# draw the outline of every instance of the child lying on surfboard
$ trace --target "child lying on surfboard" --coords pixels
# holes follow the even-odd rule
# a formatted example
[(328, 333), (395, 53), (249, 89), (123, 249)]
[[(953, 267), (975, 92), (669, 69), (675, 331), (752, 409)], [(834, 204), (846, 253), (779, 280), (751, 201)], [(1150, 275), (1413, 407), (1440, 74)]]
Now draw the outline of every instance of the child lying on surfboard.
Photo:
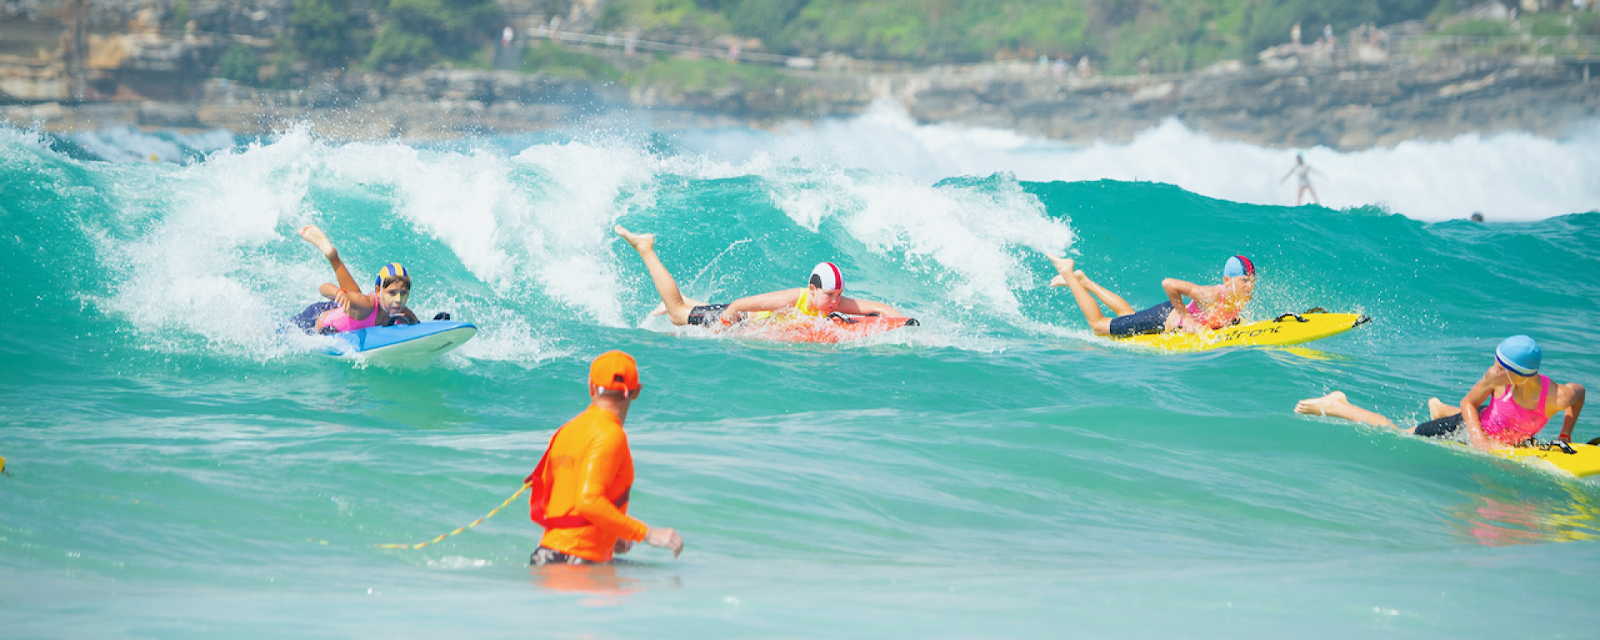
[[(1169, 300), (1138, 312), (1122, 298), (1089, 279), (1082, 270), (1075, 270), (1074, 260), (1048, 256), (1060, 274), (1051, 281), (1051, 286), (1068, 286), (1092, 331), (1097, 335), (1125, 336), (1183, 331), (1194, 332), (1219, 329), (1232, 323), (1238, 318), (1244, 305), (1253, 298), (1256, 272), (1252, 262), (1244, 256), (1236, 255), (1226, 261), (1223, 272), (1223, 283), (1215, 286), (1204, 286), (1173, 278), (1163, 279), (1162, 286)], [(1101, 301), (1116, 315), (1107, 318), (1100, 306)], [(1186, 305), (1182, 299), (1186, 297), (1192, 301)]]
[(310, 305), (292, 320), (293, 324), (310, 333), (329, 333), (353, 331), (375, 326), (388, 326), (398, 323), (413, 324), (419, 322), (417, 316), (406, 305), (411, 290), (411, 280), (406, 269), (399, 262), (391, 262), (378, 271), (371, 294), (365, 294), (344, 265), (337, 251), (321, 229), (314, 225), (308, 225), (299, 229), (299, 234), (323, 253), (333, 270), (338, 284), (324, 283), (319, 287), (319, 293), (328, 300)]
[(901, 315), (892, 307), (884, 303), (849, 298), (842, 295), (844, 285), (841, 271), (831, 262), (819, 263), (813, 271), (807, 287), (772, 292), (745, 297), (724, 305), (712, 305), (684, 297), (671, 273), (664, 267), (654, 250), (655, 235), (632, 233), (619, 225), (613, 230), (638, 252), (645, 263), (663, 303), (663, 311), (674, 325), (729, 325), (749, 317), (777, 314), (785, 314), (798, 317), (826, 317), (831, 314), (895, 316)]
[(1455, 437), (1464, 434), (1470, 445), (1485, 451), (1519, 445), (1533, 438), (1555, 414), (1566, 411), (1564, 423), (1557, 439), (1569, 443), (1586, 395), (1585, 387), (1577, 383), (1558, 384), (1538, 373), (1543, 352), (1532, 338), (1520, 334), (1506, 339), (1496, 348), (1495, 361), (1456, 406), (1450, 406), (1433, 397), (1428, 402), (1431, 420), (1404, 430), (1384, 416), (1352, 404), (1343, 392), (1335, 391), (1321, 397), (1302, 400), (1295, 407), (1296, 413), (1336, 417), (1367, 424), (1390, 427), (1424, 437)]

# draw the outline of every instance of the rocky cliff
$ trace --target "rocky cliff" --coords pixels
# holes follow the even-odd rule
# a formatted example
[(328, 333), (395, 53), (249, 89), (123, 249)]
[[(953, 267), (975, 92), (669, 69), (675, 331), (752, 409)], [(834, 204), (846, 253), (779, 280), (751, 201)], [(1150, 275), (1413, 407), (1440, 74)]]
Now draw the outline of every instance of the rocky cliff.
[[(1600, 80), (1589, 82), (1585, 65), (1514, 56), (1445, 56), (1391, 59), (1381, 51), (1354, 50), (1337, 60), (1318, 47), (1268, 50), (1256, 64), (1225, 63), (1194, 73), (1132, 76), (1082, 76), (1032, 64), (1006, 63), (886, 72), (840, 58), (812, 70), (785, 70), (781, 82), (750, 88), (737, 83), (694, 90), (642, 81), (626, 85), (512, 71), (432, 70), (406, 75), (337, 70), (311, 76), (303, 89), (267, 90), (207, 77), (221, 49), (241, 43), (266, 48), (283, 28), (284, 0), (245, 13), (233, 2), (194, 2), (186, 11), (212, 28), (237, 30), (225, 36), (194, 29), (161, 30), (174, 16), (105, 0), (5, 2), (6, 19), (0, 27), (0, 105), (0, 118), (50, 129), (91, 128), (122, 124), (159, 127), (220, 127), (246, 134), (267, 132), (293, 121), (310, 121), (340, 137), (433, 137), (593, 125), (632, 109), (647, 112), (658, 127), (752, 124), (852, 115), (878, 100), (896, 101), (918, 120), (1012, 129), (1032, 135), (1081, 143), (1124, 140), (1171, 117), (1218, 137), (1266, 145), (1355, 149), (1419, 138), (1442, 139), (1469, 132), (1523, 131), (1559, 137), (1576, 121), (1595, 117), (1600, 105)], [(114, 7), (103, 26), (121, 24), (121, 33), (62, 30), (85, 21), (62, 18), (91, 2)], [(587, 49), (624, 69), (644, 64), (616, 49)]]

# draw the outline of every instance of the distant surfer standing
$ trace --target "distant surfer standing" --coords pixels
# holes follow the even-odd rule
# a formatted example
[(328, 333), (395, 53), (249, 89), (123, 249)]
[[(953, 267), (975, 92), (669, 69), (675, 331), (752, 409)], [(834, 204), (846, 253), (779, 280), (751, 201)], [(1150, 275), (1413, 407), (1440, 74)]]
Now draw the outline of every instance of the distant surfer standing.
[(649, 272), (663, 306), (657, 313), (664, 313), (674, 325), (727, 326), (750, 317), (778, 316), (824, 318), (834, 313), (861, 316), (899, 316), (899, 312), (887, 304), (843, 297), (844, 284), (841, 271), (831, 262), (820, 263), (814, 268), (806, 287), (777, 291), (740, 298), (728, 304), (709, 304), (684, 297), (674, 278), (661, 262), (654, 249), (655, 234), (635, 234), (618, 225), (614, 231), (639, 253)]
[(1557, 439), (1569, 443), (1587, 392), (1579, 383), (1557, 384), (1538, 372), (1543, 352), (1531, 337), (1518, 335), (1503, 340), (1497, 347), (1494, 362), (1456, 406), (1446, 405), (1436, 397), (1428, 400), (1430, 421), (1403, 430), (1387, 417), (1353, 405), (1343, 392), (1335, 391), (1321, 397), (1302, 400), (1295, 406), (1296, 413), (1336, 417), (1371, 425), (1388, 427), (1425, 437), (1457, 437), (1463, 430), (1469, 444), (1484, 451), (1520, 445), (1533, 438), (1555, 414), (1566, 411), (1565, 421)]
[[(1238, 318), (1244, 305), (1252, 299), (1255, 282), (1255, 268), (1249, 259), (1241, 255), (1235, 255), (1226, 261), (1223, 271), (1223, 284), (1204, 286), (1173, 278), (1164, 279), (1161, 285), (1169, 300), (1137, 312), (1126, 300), (1089, 279), (1082, 270), (1075, 270), (1075, 260), (1048, 256), (1059, 273), (1049, 284), (1069, 288), (1095, 335), (1125, 336), (1183, 331), (1194, 332), (1219, 329), (1232, 323)], [(1104, 303), (1115, 314), (1108, 317), (1101, 309), (1100, 303)], [(1191, 301), (1186, 304), (1182, 301), (1186, 297)]]
[(1302, 205), (1304, 194), (1309, 192), (1314, 203), (1320, 204), (1318, 197), (1310, 181), (1309, 175), (1314, 172), (1320, 175), (1325, 175), (1306, 164), (1301, 155), (1297, 154), (1295, 166), (1280, 180), (1280, 185), (1291, 176), (1295, 176), (1297, 180), (1296, 206)]
[(675, 529), (651, 527), (627, 514), (634, 474), (632, 458), (623, 426), (631, 404), (642, 390), (635, 360), (627, 353), (614, 350), (600, 355), (591, 364), (588, 385), (591, 404), (585, 411), (558, 429), (533, 473), (524, 481), (530, 485), (530, 518), (545, 529), (539, 548), (530, 555), (531, 566), (595, 564), (610, 562), (615, 554), (628, 553), (636, 541), (671, 550), (676, 558), (685, 544)]
[(413, 311), (406, 306), (411, 291), (411, 280), (405, 267), (397, 262), (391, 262), (378, 271), (371, 294), (365, 294), (343, 263), (336, 249), (321, 229), (314, 225), (306, 225), (299, 230), (299, 235), (321, 251), (334, 271), (337, 284), (324, 283), (319, 286), (319, 293), (329, 300), (310, 305), (290, 322), (308, 332), (345, 332), (377, 326), (389, 326), (396, 323), (414, 324), (420, 322)]

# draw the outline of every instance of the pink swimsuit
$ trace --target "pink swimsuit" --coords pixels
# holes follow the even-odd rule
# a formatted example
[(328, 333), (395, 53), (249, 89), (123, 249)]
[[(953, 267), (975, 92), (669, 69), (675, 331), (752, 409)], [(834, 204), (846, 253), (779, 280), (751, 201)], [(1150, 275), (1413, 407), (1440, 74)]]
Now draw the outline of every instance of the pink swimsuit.
[[(1237, 308), (1224, 309), (1221, 304), (1213, 305), (1208, 311), (1203, 311), (1197, 301), (1191, 300), (1187, 308), (1191, 318), (1208, 328), (1214, 330), (1226, 326), (1239, 316), (1241, 311)], [(1218, 290), (1219, 297), (1224, 297), (1224, 285), (1217, 285), (1213, 288)]]
[(324, 313), (320, 319), (321, 326), (332, 328), (339, 332), (347, 332), (376, 326), (376, 320), (378, 313), (378, 309), (374, 308), (365, 319), (357, 320), (352, 318), (341, 309), (336, 307)]
[(1509, 387), (1503, 397), (1496, 398), (1492, 395), (1487, 409), (1481, 417), (1481, 425), (1488, 436), (1505, 444), (1518, 444), (1531, 438), (1540, 431), (1548, 421), (1549, 417), (1546, 412), (1546, 403), (1550, 382), (1549, 378), (1541, 375), (1541, 391), (1536, 409), (1528, 409), (1517, 404), (1513, 399), (1514, 387)]

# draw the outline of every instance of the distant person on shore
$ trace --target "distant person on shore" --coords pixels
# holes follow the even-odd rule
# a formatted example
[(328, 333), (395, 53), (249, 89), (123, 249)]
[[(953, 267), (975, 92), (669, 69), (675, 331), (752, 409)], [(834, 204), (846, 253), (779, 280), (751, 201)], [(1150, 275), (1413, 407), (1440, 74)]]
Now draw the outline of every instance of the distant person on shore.
[(419, 322), (417, 316), (406, 306), (411, 290), (411, 280), (405, 267), (397, 262), (391, 262), (378, 271), (371, 294), (365, 294), (342, 261), (337, 250), (319, 227), (307, 224), (299, 230), (299, 235), (319, 249), (333, 269), (337, 284), (327, 283), (320, 285), (319, 293), (328, 300), (310, 305), (290, 322), (308, 333), (348, 332), (376, 326), (383, 327), (395, 324), (414, 324)]
[(655, 235), (632, 233), (619, 225), (613, 230), (639, 253), (649, 272), (662, 304), (652, 315), (665, 314), (674, 325), (728, 326), (748, 318), (757, 319), (777, 316), (824, 318), (834, 313), (861, 316), (900, 316), (899, 312), (887, 304), (843, 297), (843, 275), (835, 264), (827, 262), (816, 265), (806, 287), (777, 291), (741, 298), (728, 304), (709, 304), (684, 297), (674, 278), (661, 262), (654, 250)]
[(1303, 202), (1304, 195), (1309, 192), (1312, 201), (1317, 204), (1321, 203), (1310, 181), (1310, 174), (1314, 172), (1320, 175), (1326, 175), (1314, 169), (1304, 162), (1302, 155), (1296, 154), (1296, 165), (1280, 180), (1280, 185), (1291, 176), (1295, 176), (1297, 181), (1296, 206), (1300, 206)]
[(1082, 55), (1077, 65), (1077, 72), (1079, 77), (1086, 78), (1091, 77), (1093, 73), (1090, 61), (1088, 55)]
[(1533, 438), (1556, 413), (1568, 412), (1557, 440), (1569, 442), (1585, 398), (1586, 389), (1578, 383), (1557, 384), (1538, 372), (1543, 353), (1533, 339), (1522, 334), (1502, 340), (1495, 353), (1495, 361), (1456, 406), (1448, 406), (1435, 397), (1428, 400), (1430, 421), (1403, 430), (1386, 417), (1351, 404), (1343, 392), (1335, 391), (1321, 397), (1302, 400), (1295, 407), (1296, 413), (1336, 417), (1371, 425), (1388, 427), (1421, 436), (1437, 438), (1464, 435), (1470, 445), (1485, 451), (1519, 445)]
[(557, 430), (533, 473), (524, 481), (530, 486), (530, 518), (545, 529), (538, 548), (530, 555), (531, 566), (594, 564), (610, 562), (616, 553), (627, 553), (637, 541), (671, 550), (675, 558), (682, 552), (683, 540), (674, 529), (650, 527), (627, 514), (635, 470), (623, 426), (630, 407), (642, 390), (635, 360), (627, 353), (613, 350), (600, 355), (591, 363), (588, 385), (590, 407)]
[(502, 33), (501, 44), (503, 48), (508, 47), (511, 45), (514, 39), (514, 31), (512, 27), (508, 25), (503, 29)]
[(1336, 37), (1331, 24), (1325, 24), (1323, 32), (1323, 40), (1331, 51), (1336, 45)]
[[(1223, 271), (1223, 283), (1215, 286), (1204, 286), (1173, 278), (1162, 280), (1162, 287), (1169, 300), (1137, 313), (1126, 300), (1089, 279), (1082, 270), (1075, 270), (1075, 260), (1047, 256), (1060, 274), (1051, 280), (1051, 286), (1065, 286), (1070, 289), (1091, 330), (1097, 335), (1125, 336), (1183, 331), (1194, 333), (1201, 331), (1219, 329), (1232, 323), (1240, 316), (1243, 306), (1252, 299), (1256, 279), (1253, 263), (1245, 256), (1235, 255), (1226, 261)], [(1108, 318), (1099, 307), (1102, 302), (1116, 315)], [(1185, 296), (1191, 300), (1187, 305), (1182, 301)]]
[(1301, 23), (1298, 21), (1293, 24), (1290, 33), (1290, 43), (1297, 48), (1301, 46), (1302, 42), (1302, 32)]

